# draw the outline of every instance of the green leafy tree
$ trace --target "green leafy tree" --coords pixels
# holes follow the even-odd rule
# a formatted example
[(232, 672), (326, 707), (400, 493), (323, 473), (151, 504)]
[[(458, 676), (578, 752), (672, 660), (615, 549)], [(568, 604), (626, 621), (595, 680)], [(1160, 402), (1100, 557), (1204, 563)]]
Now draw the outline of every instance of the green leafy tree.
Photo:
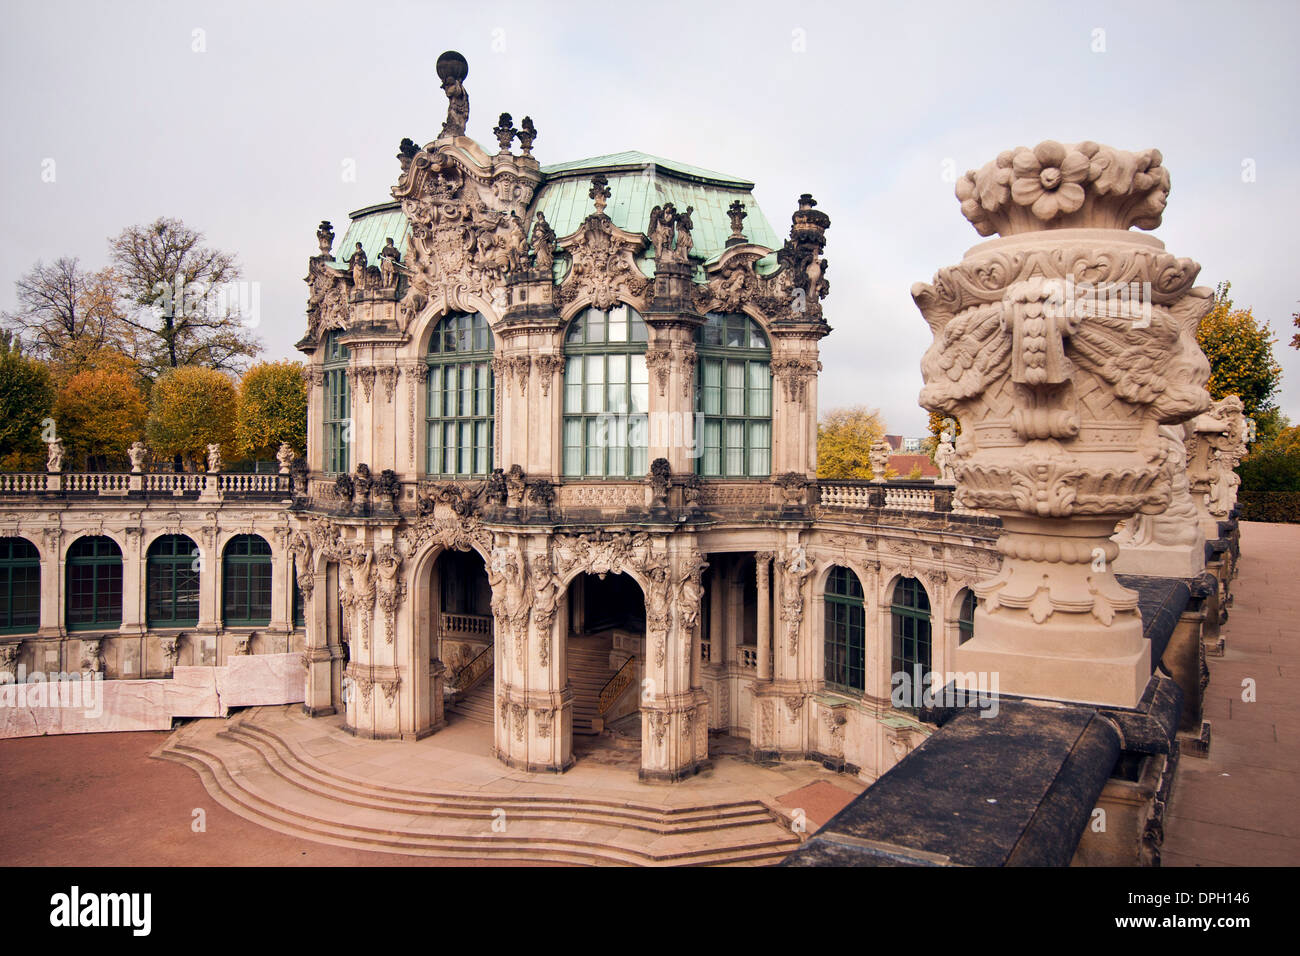
[(133, 373), (120, 369), (89, 369), (67, 377), (59, 386), (54, 405), (54, 417), (69, 456), (88, 470), (104, 470), (110, 460), (124, 461), (130, 444), (144, 437), (147, 410), (144, 396)]
[(818, 427), (818, 477), (826, 479), (850, 479), (871, 478), (870, 446), (885, 435), (885, 425), (878, 410), (870, 409), (865, 406), (831, 409), (823, 417)]
[(234, 449), (238, 396), (235, 386), (226, 375), (213, 369), (191, 366), (173, 370), (162, 375), (151, 389), (147, 427), (147, 440), (155, 454), (174, 457), (194, 471), (205, 461), (208, 443), (220, 444), (225, 455)]
[(241, 454), (254, 458), (272, 458), (282, 442), (287, 442), (298, 456), (305, 453), (307, 422), (307, 390), (302, 375), (304, 368), (300, 362), (281, 361), (259, 363), (248, 370), (241, 381), (236, 429), (236, 446)]
[[(46, 457), (43, 432), (52, 421), (51, 414), (55, 393), (51, 374), (45, 365), (22, 354), (17, 341), (10, 332), (0, 332), (0, 470), (11, 471), (44, 470)], [(50, 437), (59, 437), (55, 431)]]
[(1217, 400), (1234, 393), (1242, 399), (1245, 415), (1257, 419), (1274, 407), (1272, 400), (1280, 385), (1282, 368), (1274, 357), (1272, 347), (1276, 340), (1268, 323), (1259, 324), (1250, 308), (1236, 309), (1230, 295), (1230, 283), (1224, 282), (1217, 286), (1213, 308), (1201, 322), (1197, 332), (1197, 341), (1211, 363), (1211, 376), (1208, 386), (1211, 396)]

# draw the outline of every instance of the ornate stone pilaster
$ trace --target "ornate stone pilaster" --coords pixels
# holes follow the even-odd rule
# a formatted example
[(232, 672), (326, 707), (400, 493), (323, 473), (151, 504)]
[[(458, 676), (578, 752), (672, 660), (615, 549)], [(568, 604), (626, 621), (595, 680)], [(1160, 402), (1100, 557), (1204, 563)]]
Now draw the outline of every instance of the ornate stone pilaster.
[(912, 294), (935, 337), (923, 360), (922, 407), (961, 419), (961, 431), (952, 465), (964, 504), (1001, 515), (1004, 531), (997, 545), (1005, 559), (997, 576), (978, 582), (974, 637), (956, 649), (955, 672), (998, 672), (1004, 693), (1131, 707), (1138, 702), (1152, 670), (1135, 594), (1119, 585), (1112, 569), (1119, 547), (1109, 538), (1117, 521), (1137, 513), (1158, 515), (1168, 507), (1174, 489), (1158, 426), (1183, 422), (1208, 408), (1208, 364), (1194, 339), (1196, 325), (1212, 304), (1210, 289), (1192, 287), (1200, 266), (1167, 253), (1159, 240), (1129, 230), (1158, 226), (1170, 183), (1158, 150), (1129, 153), (1089, 142), (1066, 146), (1051, 141), (1005, 153), (957, 184), (963, 212), (981, 234), (1002, 236), (971, 248), (959, 265), (940, 270), (932, 285), (915, 284)]

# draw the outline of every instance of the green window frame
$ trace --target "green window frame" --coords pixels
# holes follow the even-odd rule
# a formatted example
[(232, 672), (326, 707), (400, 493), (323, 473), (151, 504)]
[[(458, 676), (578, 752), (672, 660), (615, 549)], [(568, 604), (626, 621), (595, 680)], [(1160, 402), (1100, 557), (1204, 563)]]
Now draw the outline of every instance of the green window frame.
[(494, 340), (486, 318), (481, 314), (452, 313), (443, 318), (433, 332), (427, 357), (428, 370), (426, 405), (427, 474), (445, 477), (487, 476), (493, 469), (494, 425), (494, 377), (492, 366)]
[(350, 360), (350, 350), (339, 341), (341, 333), (336, 329), (327, 334), (324, 345), (324, 376), (323, 455), (324, 471), (329, 474), (344, 474), (350, 471), (351, 399), (347, 373)]
[(891, 610), (892, 656), (892, 680), (897, 682), (900, 674), (906, 674), (912, 691), (914, 706), (919, 706), (920, 695), (925, 690), (924, 677), (931, 672), (932, 627), (931, 608), (929, 597), (922, 583), (916, 578), (899, 578), (893, 592)]
[(121, 551), (116, 542), (106, 536), (83, 536), (75, 541), (68, 550), (66, 562), (66, 586), (65, 627), (71, 631), (119, 628), (122, 622), (123, 567)]
[(864, 692), (866, 688), (865, 643), (865, 609), (863, 588), (856, 574), (849, 568), (838, 566), (832, 569), (828, 577), (825, 590), (824, 659), (824, 679), (828, 685), (854, 692)]
[(564, 477), (611, 478), (644, 477), (648, 472), (648, 436), (649, 385), (645, 354), (649, 335), (643, 317), (632, 307), (620, 304), (609, 310), (587, 308), (570, 322), (565, 337), (565, 371), (562, 430)]
[(696, 380), (696, 410), (702, 417), (702, 431), (696, 469), (702, 477), (768, 477), (771, 472), (772, 395), (770, 366), (771, 352), (768, 340), (758, 323), (743, 313), (708, 313), (703, 324), (696, 330), (696, 347), (699, 365)]
[(269, 624), (271, 611), (272, 575), (271, 549), (266, 540), (258, 535), (237, 535), (228, 542), (223, 553), (223, 622), (229, 626), (265, 626)]
[(146, 619), (148, 627), (192, 627), (198, 624), (200, 583), (199, 552), (193, 540), (184, 535), (173, 534), (160, 536), (149, 547), (146, 560)]
[(41, 568), (39, 552), (31, 542), (19, 537), (0, 538), (0, 634), (36, 632), (40, 624)]
[(959, 645), (964, 644), (973, 637), (974, 625), (974, 614), (976, 606), (976, 597), (972, 589), (967, 588), (962, 590), (962, 598), (958, 613)]

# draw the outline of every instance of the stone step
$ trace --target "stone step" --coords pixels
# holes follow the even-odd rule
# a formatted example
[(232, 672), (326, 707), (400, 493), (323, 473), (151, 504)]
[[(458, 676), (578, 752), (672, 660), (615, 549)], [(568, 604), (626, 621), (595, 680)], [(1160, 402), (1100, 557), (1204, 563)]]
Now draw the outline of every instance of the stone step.
[(600, 823), (664, 834), (707, 832), (729, 828), (775, 822), (766, 807), (753, 802), (707, 806), (669, 814), (658, 808), (644, 808), (633, 805), (587, 805), (576, 801), (532, 796), (508, 797), (409, 791), (400, 795), (341, 776), (297, 754), (282, 738), (256, 726), (241, 726), (217, 735), (256, 749), (271, 768), (295, 786), (350, 805), (392, 810), (405, 814), (428, 813), (492, 821), (495, 809), (504, 809), (510, 818), (542, 819)]
[[(701, 831), (686, 829), (656, 837), (646, 846), (645, 837), (635, 838), (627, 821), (604, 823), (582, 819), (578, 825), (583, 838), (574, 835), (575, 814), (586, 801), (547, 800), (568, 813), (532, 818), (519, 797), (462, 795), (483, 810), (487, 804), (505, 809), (507, 832), (493, 833), (491, 810), (466, 816), (429, 808), (423, 813), (408, 805), (388, 809), (332, 799), (289, 780), (290, 763), (278, 756), (279, 768), (273, 767), (265, 751), (248, 745), (257, 735), (247, 726), (234, 733), (174, 734), (158, 755), (188, 765), (198, 773), (212, 797), (230, 810), (278, 831), (328, 843), (432, 857), (458, 858), (490, 856), (494, 859), (568, 863), (646, 865), (712, 865), (777, 862), (800, 842), (772, 820)], [(237, 750), (232, 737), (240, 737)], [(284, 752), (294, 757), (287, 744)]]

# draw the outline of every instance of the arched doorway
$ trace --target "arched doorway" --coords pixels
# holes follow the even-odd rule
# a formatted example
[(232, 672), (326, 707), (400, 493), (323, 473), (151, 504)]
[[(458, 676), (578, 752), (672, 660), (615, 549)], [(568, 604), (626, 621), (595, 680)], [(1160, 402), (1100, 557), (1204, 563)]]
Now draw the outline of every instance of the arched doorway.
[(575, 757), (610, 742), (620, 749), (639, 752), (641, 735), (640, 722), (640, 690), (645, 671), (646, 637), (646, 612), (644, 596), (639, 584), (627, 574), (596, 575), (583, 573), (570, 582), (567, 605), (566, 677), (573, 701), (573, 729)]
[[(491, 610), (491, 589), (483, 557), (476, 551), (443, 550), (432, 563), (429, 574), (427, 596), (428, 613), (425, 646), (431, 663), (440, 660), (444, 667), (442, 684), (448, 716), (492, 727), (494, 632)], [(490, 732), (486, 746), (490, 747)]]

